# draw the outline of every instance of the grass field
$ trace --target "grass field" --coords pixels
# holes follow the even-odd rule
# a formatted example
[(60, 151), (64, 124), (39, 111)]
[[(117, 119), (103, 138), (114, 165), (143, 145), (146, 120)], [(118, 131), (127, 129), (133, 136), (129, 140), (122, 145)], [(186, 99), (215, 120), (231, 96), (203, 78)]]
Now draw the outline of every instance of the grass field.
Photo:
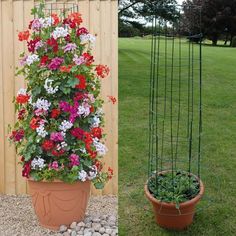
[(154, 221), (152, 210), (150, 205), (144, 196), (143, 188), (147, 177), (148, 143), (148, 121), (149, 87), (150, 40), (134, 39), (120, 39), (119, 42), (119, 236), (157, 236), (176, 235), (209, 236), (236, 235), (236, 125), (236, 49), (220, 47), (203, 46), (203, 53), (203, 124), (204, 136), (203, 143), (202, 178), (206, 187), (206, 194), (195, 217), (194, 223), (185, 231), (180, 233), (166, 230), (159, 228)]

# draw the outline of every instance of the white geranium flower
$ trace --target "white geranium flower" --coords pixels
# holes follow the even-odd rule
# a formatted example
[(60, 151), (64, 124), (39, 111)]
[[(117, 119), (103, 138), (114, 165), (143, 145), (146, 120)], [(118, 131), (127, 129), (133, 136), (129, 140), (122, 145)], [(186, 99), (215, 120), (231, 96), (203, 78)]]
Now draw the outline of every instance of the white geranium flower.
[(38, 135), (44, 138), (48, 135), (48, 133), (45, 129), (44, 124), (40, 124), (40, 126), (36, 128), (36, 131)]
[(94, 145), (99, 156), (104, 156), (108, 150), (106, 146), (102, 143), (100, 142), (98, 138), (94, 138), (93, 141), (93, 145)]
[(36, 104), (35, 102), (34, 106), (39, 109), (43, 109), (45, 111), (49, 110), (49, 109), (51, 105), (51, 103), (47, 100), (43, 98), (39, 98), (38, 100), (37, 98)]
[(52, 34), (52, 37), (55, 39), (62, 37), (66, 37), (68, 34), (68, 29), (66, 28), (60, 27), (56, 27)]
[(42, 28), (46, 28), (52, 26), (54, 23), (54, 19), (51, 17), (48, 17), (44, 18), (39, 18), (39, 20), (42, 26)]
[(88, 179), (91, 180), (95, 178), (96, 178), (97, 174), (97, 168), (94, 164), (92, 167), (91, 165), (88, 175)]
[(37, 157), (33, 159), (31, 163), (32, 170), (33, 169), (37, 169), (41, 170), (46, 166), (45, 161), (43, 158)]
[(78, 179), (82, 181), (83, 182), (85, 182), (87, 178), (87, 173), (83, 170), (82, 170), (78, 172)]
[(26, 64), (29, 65), (33, 64), (35, 61), (39, 61), (39, 56), (35, 54), (31, 54), (33, 55), (28, 55), (28, 57), (26, 59)]
[(95, 116), (94, 116), (92, 120), (92, 127), (99, 127), (99, 125), (101, 122), (99, 117)]
[(82, 34), (81, 36), (80, 34), (80, 39), (82, 44), (89, 43), (91, 43), (91, 46), (94, 46), (96, 40), (95, 36), (94, 36), (90, 34)]
[(63, 131), (64, 132), (65, 132), (73, 126), (73, 123), (69, 122), (71, 121), (64, 120), (63, 121), (59, 127), (59, 129)]
[(90, 106), (87, 104), (83, 104), (79, 106), (78, 109), (77, 114), (84, 117), (88, 116), (90, 113)]
[(19, 89), (19, 91), (17, 93), (17, 95), (27, 95), (26, 89), (24, 88), (23, 88)]
[(44, 87), (48, 94), (54, 94), (58, 91), (59, 87), (57, 86), (54, 88), (53, 89), (52, 84), (53, 80), (52, 80), (48, 78), (45, 80), (45, 82)]

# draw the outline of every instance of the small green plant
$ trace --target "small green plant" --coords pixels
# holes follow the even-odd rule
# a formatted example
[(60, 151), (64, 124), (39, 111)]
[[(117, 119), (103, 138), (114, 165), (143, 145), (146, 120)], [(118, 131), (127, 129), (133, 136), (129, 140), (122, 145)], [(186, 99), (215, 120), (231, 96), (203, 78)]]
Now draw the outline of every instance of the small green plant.
[(192, 199), (199, 193), (200, 189), (199, 181), (197, 180), (195, 176), (191, 175), (189, 175), (189, 173), (182, 171), (177, 171), (172, 174), (171, 172), (162, 173), (157, 175), (157, 178), (154, 176), (149, 179), (148, 186), (149, 190), (154, 197), (159, 200), (163, 202), (171, 203), (175, 203), (176, 204), (176, 208), (179, 209), (179, 204), (181, 203)]

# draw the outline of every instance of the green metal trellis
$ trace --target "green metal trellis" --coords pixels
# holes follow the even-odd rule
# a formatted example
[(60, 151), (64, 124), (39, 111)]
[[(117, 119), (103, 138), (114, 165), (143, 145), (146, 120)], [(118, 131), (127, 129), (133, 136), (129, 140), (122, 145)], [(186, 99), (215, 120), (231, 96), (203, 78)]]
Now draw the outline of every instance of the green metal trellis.
[[(191, 6), (191, 9), (186, 9), (186, 6), (173, 5), (174, 12), (173, 17), (163, 17), (166, 6), (156, 6), (154, 11), (155, 13), (152, 18), (152, 27), (153, 33), (151, 43), (150, 91), (149, 116), (149, 158), (148, 177), (155, 175), (157, 190), (158, 188), (157, 173), (167, 170), (172, 172), (172, 178), (174, 178), (174, 173), (181, 170), (194, 174), (200, 178), (201, 146), (202, 122), (202, 43), (201, 20), (201, 7), (197, 6)], [(189, 22), (186, 24), (184, 17), (184, 11), (193, 12), (195, 17), (193, 23)]]

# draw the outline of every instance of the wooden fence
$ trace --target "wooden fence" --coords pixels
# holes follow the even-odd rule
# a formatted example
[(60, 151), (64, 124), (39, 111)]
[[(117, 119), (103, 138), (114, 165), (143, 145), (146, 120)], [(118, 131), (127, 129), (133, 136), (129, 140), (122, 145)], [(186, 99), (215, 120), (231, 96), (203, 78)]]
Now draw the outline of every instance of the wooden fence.
[[(17, 165), (19, 159), (16, 155), (13, 145), (10, 146), (7, 139), (8, 135), (8, 124), (13, 124), (16, 118), (14, 111), (14, 107), (12, 103), (13, 97), (19, 89), (25, 86), (24, 78), (16, 78), (14, 75), (16, 66), (19, 66), (19, 54), (27, 47), (18, 41), (17, 33), (27, 28), (29, 20), (33, 18), (30, 14), (35, 2), (31, 0), (0, 0), (0, 193), (15, 194), (27, 193), (27, 184), (25, 180), (21, 175), (21, 166)], [(94, 50), (94, 55), (96, 59), (96, 63), (100, 63), (107, 64), (111, 69), (110, 77), (103, 79), (102, 86), (102, 95), (105, 100), (104, 110), (106, 114), (105, 118), (106, 124), (105, 131), (107, 134), (107, 144), (109, 151), (104, 159), (106, 166), (110, 166), (114, 169), (115, 177), (108, 183), (103, 191), (98, 191), (92, 188), (92, 194), (98, 195), (101, 194), (117, 194), (118, 170), (118, 146), (117, 142), (118, 134), (118, 104), (113, 105), (108, 102), (107, 95), (118, 96), (117, 87), (118, 78), (117, 59), (118, 58), (117, 51), (117, 0), (80, 0), (76, 1), (67, 1), (70, 3), (77, 3), (83, 18), (83, 25), (89, 29), (92, 34), (96, 35), (96, 46)]]

